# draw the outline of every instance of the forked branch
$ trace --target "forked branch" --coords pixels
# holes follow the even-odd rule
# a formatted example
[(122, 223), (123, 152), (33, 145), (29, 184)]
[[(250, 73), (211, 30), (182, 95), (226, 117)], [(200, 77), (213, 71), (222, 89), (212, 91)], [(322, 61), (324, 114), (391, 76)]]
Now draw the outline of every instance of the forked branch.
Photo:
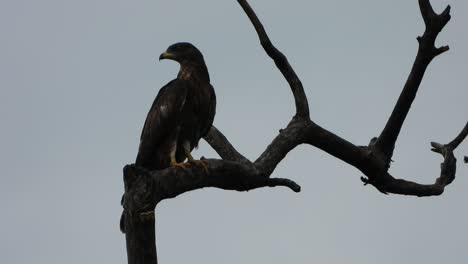
[(376, 183), (374, 183), (376, 187), (389, 193), (418, 196), (428, 196), (439, 195), (443, 193), (445, 187), (451, 183), (452, 183), (455, 178), (456, 170), (456, 159), (453, 152), (458, 146), (468, 135), (468, 122), (462, 130), (454, 140), (447, 144), (442, 144), (434, 142), (431, 142), (432, 149), (431, 150), (442, 155), (445, 159), (441, 164), (441, 170), (439, 178), (437, 178), (434, 184), (420, 184), (400, 179), (395, 179), (388, 173)]
[(444, 52), (449, 50), (449, 46), (445, 46), (438, 48), (435, 47), (435, 41), (439, 33), (445, 26), (451, 18), (450, 13), (450, 5), (440, 14), (436, 14), (428, 0), (419, 0), (420, 10), (425, 23), (425, 31), (423, 35), (417, 38), (419, 44), (419, 48), (413, 66), (399, 98), (387, 122), (385, 127), (374, 144), (375, 150), (382, 153), (388, 166), (389, 166), (397, 138), (400, 132), (405, 119), (415, 98), (427, 67), (434, 58)]
[(284, 186), (298, 193), (301, 187), (292, 180), (279, 178), (270, 178), (277, 166), (291, 150), (302, 144), (312, 145), (357, 168), (366, 176), (361, 178), (365, 184), (371, 184), (383, 193), (422, 196), (440, 195), (455, 178), (456, 162), (453, 151), (468, 135), (468, 122), (456, 138), (446, 145), (432, 143), (433, 150), (444, 157), (439, 178), (430, 186), (394, 178), (388, 171), (395, 144), (428, 65), (438, 55), (448, 50), (448, 46), (437, 48), (433, 45), (438, 34), (450, 20), (450, 6), (440, 14), (436, 14), (428, 0), (419, 0), (420, 9), (426, 26), (424, 34), (418, 38), (419, 49), (411, 71), (393, 111), (379, 137), (372, 139), (369, 146), (357, 146), (314, 123), (310, 118), (308, 102), (301, 82), (284, 54), (279, 51), (271, 42), (262, 24), (249, 4), (244, 0), (238, 1), (256, 30), (262, 46), (267, 54), (274, 62), (289, 84), (295, 100), (296, 112), (286, 128), (282, 129), (260, 156), (253, 163), (239, 153), (222, 133), (214, 126), (204, 138), (221, 156), (222, 160), (214, 159), (205, 160), (208, 164), (206, 168), (193, 166), (186, 169), (170, 168), (158, 171), (147, 171), (130, 164), (124, 168), (125, 196), (124, 208), (128, 257), (130, 264), (157, 263), (154, 234), (154, 209), (160, 201), (175, 197), (186, 192), (207, 187), (213, 187), (227, 190), (246, 191), (264, 187)]

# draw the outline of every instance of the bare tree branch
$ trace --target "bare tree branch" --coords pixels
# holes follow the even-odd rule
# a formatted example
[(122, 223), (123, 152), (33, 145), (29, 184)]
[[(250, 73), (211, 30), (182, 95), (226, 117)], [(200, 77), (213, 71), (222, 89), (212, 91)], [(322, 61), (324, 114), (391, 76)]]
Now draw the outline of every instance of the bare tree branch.
[(448, 149), (453, 150), (457, 148), (459, 144), (461, 144), (463, 140), (467, 137), (468, 131), (468, 121), (467, 123), (463, 129), (455, 139), (446, 145)]
[(286, 57), (273, 45), (268, 36), (262, 24), (253, 10), (247, 1), (243, 0), (238, 0), (238, 2), (241, 6), (253, 25), (259, 37), (262, 46), (266, 52), (274, 61), (276, 65), (286, 79), (290, 86), (295, 99), (296, 113), (298, 117), (309, 119), (309, 107), (302, 83), (290, 65)]
[(247, 191), (258, 188), (284, 186), (298, 193), (302, 188), (292, 180), (280, 178), (270, 178), (276, 167), (292, 149), (302, 144), (312, 145), (357, 168), (366, 176), (361, 178), (364, 183), (374, 185), (380, 192), (416, 196), (429, 196), (442, 194), (445, 187), (455, 180), (456, 162), (453, 151), (468, 135), (468, 122), (456, 138), (447, 144), (432, 143), (433, 150), (444, 157), (444, 161), (441, 165), (441, 172), (434, 184), (420, 184), (393, 177), (388, 171), (396, 141), (429, 63), (438, 55), (448, 50), (448, 47), (435, 48), (434, 44), (437, 36), (450, 19), (449, 6), (439, 16), (434, 12), (429, 0), (419, 0), (420, 7), (426, 26), (423, 36), (419, 37), (419, 49), (413, 66), (403, 90), (385, 127), (378, 138), (373, 138), (368, 146), (357, 146), (314, 123), (310, 118), (307, 98), (301, 82), (286, 58), (271, 42), (263, 26), (254, 11), (245, 0), (237, 0), (254, 26), (264, 50), (274, 61), (277, 67), (288, 82), (295, 99), (296, 113), (286, 128), (282, 129), (265, 150), (253, 163), (237, 151), (224, 135), (213, 126), (205, 139), (223, 159), (206, 159), (207, 167), (191, 165), (184, 169), (173, 167), (157, 171), (150, 171), (128, 164), (124, 169), (125, 197), (123, 205), (128, 257), (128, 264), (157, 263), (155, 243), (154, 220), (154, 209), (160, 201), (175, 197), (186, 192), (207, 187), (213, 187), (226, 190)]
[(220, 156), (222, 159), (230, 161), (236, 161), (241, 162), (250, 163), (250, 161), (238, 152), (220, 131), (216, 127), (212, 126), (208, 134), (204, 138), (210, 145)]
[(449, 185), (455, 179), (456, 169), (456, 159), (454, 156), (453, 152), (456, 148), (468, 135), (468, 122), (455, 139), (449, 143), (444, 145), (439, 143), (433, 142), (431, 144), (433, 148), (431, 150), (442, 155), (444, 157), (444, 161), (441, 165), (441, 172), (439, 178), (437, 178), (434, 184), (420, 184), (400, 179), (396, 179), (387, 173), (384, 177), (380, 177), (377, 181), (371, 182), (365, 182), (372, 184), (382, 192), (406, 195), (420, 196), (429, 196), (440, 195), (443, 193), (445, 186)]
[(350, 142), (338, 136), (314, 123), (311, 123), (307, 132), (307, 143), (318, 148), (339, 159), (357, 168), (366, 175), (372, 175), (376, 170), (374, 163), (377, 161), (372, 160), (372, 152), (363, 146), (357, 146)]
[(169, 168), (157, 171), (148, 171), (134, 165), (128, 165), (124, 168), (125, 198), (123, 203), (124, 211), (124, 223), (127, 247), (128, 264), (136, 264), (157, 263), (157, 257), (155, 243), (155, 228), (154, 209), (159, 202), (165, 199), (173, 198), (183, 193), (207, 187), (214, 187), (226, 190), (247, 191), (263, 187), (273, 187), (282, 186), (287, 187), (296, 192), (300, 192), (301, 187), (292, 180), (280, 178), (270, 178), (258, 171), (253, 164), (221, 160), (208, 160), (208, 168), (191, 166), (186, 169), (178, 168)]
[(150, 195), (144, 196), (147, 200), (141, 204), (151, 204), (150, 208), (163, 200), (173, 198), (186, 192), (209, 187), (213, 187), (226, 190), (243, 191), (248, 191), (264, 187), (273, 187), (282, 186), (287, 187), (296, 192), (300, 192), (300, 186), (291, 180), (278, 178), (270, 179), (257, 170), (253, 164), (247, 164), (236, 162), (213, 159), (209, 159), (206, 168), (199, 166), (189, 166), (185, 169), (179, 168), (169, 168), (157, 171), (148, 171), (143, 168), (129, 165), (128, 169), (136, 171), (130, 175), (140, 178), (131, 180), (143, 186), (150, 186), (145, 190)]
[(281, 160), (293, 149), (300, 144), (305, 143), (306, 137), (306, 130), (309, 124), (310, 124), (310, 120), (306, 120), (298, 119), (293, 118), (286, 128), (282, 129), (279, 134), (270, 144), (266, 149), (254, 163), (264, 174), (268, 175), (272, 174), (274, 170)]
[(386, 125), (374, 145), (376, 150), (381, 151), (385, 158), (388, 166), (389, 166), (397, 138), (399, 134), (404, 121), (415, 98), (425, 72), (430, 62), (438, 55), (448, 50), (448, 46), (437, 48), (434, 45), (438, 34), (448, 22), (450, 19), (450, 5), (439, 15), (434, 12), (429, 0), (419, 0), (420, 8), (426, 27), (424, 34), (420, 37), (418, 37), (419, 47), (415, 61), (405, 85), (392, 113), (388, 120)]
[(125, 232), (128, 264), (157, 264), (157, 254), (155, 242), (155, 220), (153, 211), (156, 205), (152, 200), (154, 194), (151, 187), (150, 182), (142, 180), (132, 166), (128, 165), (123, 168), (125, 192), (122, 201), (122, 205), (124, 208), (121, 219), (121, 231)]

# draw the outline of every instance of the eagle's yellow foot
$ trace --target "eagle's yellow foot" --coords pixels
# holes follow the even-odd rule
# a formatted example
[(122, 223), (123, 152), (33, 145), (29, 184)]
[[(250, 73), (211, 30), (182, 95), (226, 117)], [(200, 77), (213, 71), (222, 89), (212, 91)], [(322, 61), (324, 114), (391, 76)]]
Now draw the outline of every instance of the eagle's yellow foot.
[(204, 160), (197, 160), (191, 159), (193, 160), (189, 160), (189, 164), (190, 163), (196, 166), (200, 166), (204, 168), (205, 173), (208, 173), (208, 161)]
[(187, 167), (191, 165), (188, 163), (180, 162), (182, 163), (172, 162), (171, 163), (171, 167), (180, 168), (181, 168), (186, 171), (188, 171), (188, 168)]

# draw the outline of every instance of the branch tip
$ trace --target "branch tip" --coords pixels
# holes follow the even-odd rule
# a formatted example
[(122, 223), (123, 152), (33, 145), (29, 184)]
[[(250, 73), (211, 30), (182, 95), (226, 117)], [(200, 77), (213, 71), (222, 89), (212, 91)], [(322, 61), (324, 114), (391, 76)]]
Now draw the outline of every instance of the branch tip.
[(282, 186), (287, 187), (293, 191), (297, 193), (301, 191), (301, 186), (299, 185), (295, 182), (289, 179), (279, 178), (270, 178), (269, 180), (268, 178), (267, 186), (269, 187), (273, 187)]
[(434, 57), (439, 55), (449, 50), (449, 46), (447, 45), (445, 46), (443, 46), (435, 49), (434, 53)]
[(431, 151), (438, 153), (443, 155), (443, 150), (445, 147), (446, 146), (436, 142), (431, 142), (431, 147), (432, 145)]
[(369, 183), (369, 179), (364, 177), (360, 177), (361, 181), (362, 181), (364, 186), (368, 185)]
[(441, 16), (443, 20), (442, 21), (442, 27), (443, 27), (450, 21), (451, 17), (450, 13), (451, 7), (452, 6), (448, 5), (447, 6), (445, 9), (440, 15)]

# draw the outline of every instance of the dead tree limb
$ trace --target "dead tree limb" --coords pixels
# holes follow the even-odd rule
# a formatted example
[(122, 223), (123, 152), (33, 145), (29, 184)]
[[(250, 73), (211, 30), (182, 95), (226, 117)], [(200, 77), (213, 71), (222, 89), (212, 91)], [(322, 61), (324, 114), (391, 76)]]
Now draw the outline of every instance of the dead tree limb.
[[(432, 149), (431, 150), (442, 155), (444, 159), (443, 163), (441, 163), (441, 168), (440, 177), (436, 179), (435, 184), (420, 184), (401, 179), (395, 179), (388, 173), (379, 180), (378, 183), (374, 183), (377, 188), (385, 192), (397, 194), (419, 196), (418, 197), (439, 195), (443, 193), (445, 187), (451, 183), (452, 183), (455, 178), (456, 168), (456, 159), (453, 152), (458, 146), (468, 135), (468, 121), (464, 128), (454, 140), (447, 144), (442, 144), (434, 142), (431, 142)], [(367, 184), (367, 178), (362, 180)]]
[(154, 209), (160, 201), (175, 197), (186, 192), (207, 187), (213, 187), (226, 190), (247, 191), (258, 188), (284, 186), (296, 192), (300, 192), (300, 186), (290, 179), (270, 178), (277, 166), (290, 151), (301, 144), (308, 144), (320, 149), (360, 170), (365, 175), (360, 179), (366, 184), (371, 184), (384, 194), (389, 193), (418, 196), (440, 195), (455, 178), (456, 162), (453, 151), (468, 135), (468, 123), (454, 140), (447, 144), (432, 143), (433, 150), (444, 157), (439, 178), (431, 185), (426, 185), (395, 178), (388, 172), (396, 141), (429, 64), (435, 57), (448, 50), (448, 46), (436, 48), (434, 44), (438, 34), (450, 20), (450, 6), (440, 14), (436, 14), (428, 0), (419, 0), (419, 5), (426, 27), (424, 34), (418, 38), (419, 48), (411, 71), (401, 94), (380, 136), (371, 140), (369, 146), (358, 146), (314, 123), (310, 118), (308, 102), (301, 82), (284, 54), (273, 45), (259, 19), (246, 0), (237, 0), (250, 20), (258, 35), (261, 44), (266, 53), (274, 62), (287, 81), (294, 97), (296, 112), (287, 126), (281, 130), (261, 155), (253, 162), (249, 160), (239, 153), (223, 134), (214, 126), (204, 138), (217, 152), (222, 159), (209, 159), (207, 169), (192, 167), (188, 169), (172, 168), (156, 171), (148, 171), (130, 164), (124, 168), (125, 198), (123, 203), (125, 218), (125, 229), (127, 245), (128, 263), (133, 264), (157, 263), (154, 224)]
[(374, 146), (374, 150), (380, 152), (388, 166), (390, 166), (391, 159), (397, 138), (399, 134), (405, 119), (415, 98), (425, 72), (428, 66), (433, 59), (444, 52), (449, 50), (449, 46), (445, 46), (438, 48), (435, 47), (435, 41), (439, 33), (445, 26), (451, 18), (450, 13), (450, 5), (439, 15), (434, 12), (429, 0), (419, 0), (420, 10), (425, 23), (426, 28), (424, 34), (417, 38), (419, 44), (419, 48), (412, 68), (402, 92), (396, 104), (394, 109), (389, 118), (385, 127), (375, 142)]
[(303, 118), (309, 118), (309, 107), (302, 83), (289, 63), (285, 55), (281, 52), (273, 45), (268, 36), (262, 24), (253, 10), (246, 0), (238, 0), (238, 2), (241, 6), (253, 25), (259, 37), (260, 43), (265, 51), (268, 55), (275, 63), (277, 67), (281, 72), (289, 84), (295, 99), (296, 113), (297, 116)]

